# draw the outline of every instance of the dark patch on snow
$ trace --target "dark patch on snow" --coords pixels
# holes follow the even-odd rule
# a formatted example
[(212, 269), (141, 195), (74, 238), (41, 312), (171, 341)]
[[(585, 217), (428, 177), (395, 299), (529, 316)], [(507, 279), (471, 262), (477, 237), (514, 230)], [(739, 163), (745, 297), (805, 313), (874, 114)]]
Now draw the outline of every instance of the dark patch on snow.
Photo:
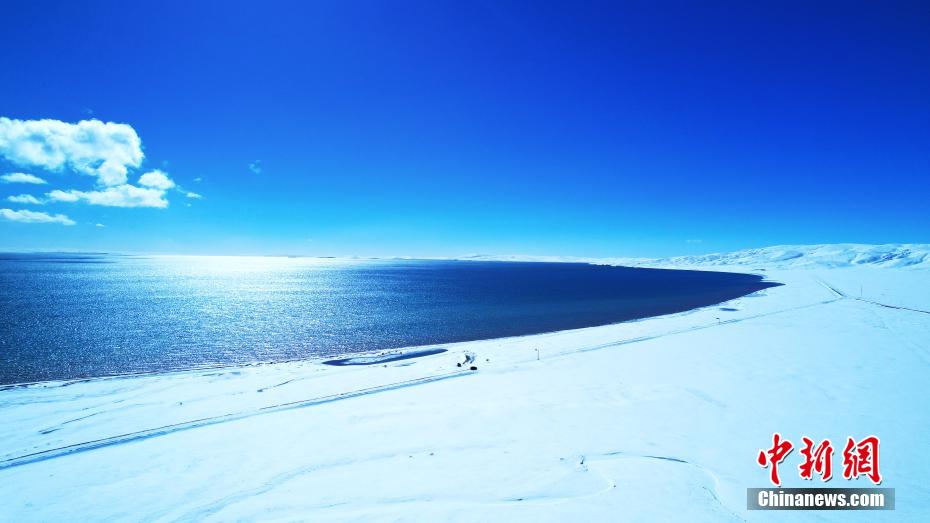
[(427, 349), (429, 350), (414, 351), (402, 353), (397, 353), (374, 356), (362, 356), (324, 361), (323, 364), (337, 366), (362, 365), (369, 365), (385, 363), (438, 354), (446, 352), (448, 349)]

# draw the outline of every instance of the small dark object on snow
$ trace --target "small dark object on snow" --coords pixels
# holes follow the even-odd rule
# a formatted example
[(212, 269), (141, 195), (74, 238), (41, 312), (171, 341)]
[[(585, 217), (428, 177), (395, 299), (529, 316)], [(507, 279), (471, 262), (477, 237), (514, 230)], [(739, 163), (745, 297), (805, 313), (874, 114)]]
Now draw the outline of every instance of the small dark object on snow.
[(461, 367), (462, 365), (461, 361), (460, 363), (459, 361), (456, 365), (458, 366), (456, 367)]
[(471, 365), (470, 370), (475, 371), (477, 370), (477, 366), (472, 366)]

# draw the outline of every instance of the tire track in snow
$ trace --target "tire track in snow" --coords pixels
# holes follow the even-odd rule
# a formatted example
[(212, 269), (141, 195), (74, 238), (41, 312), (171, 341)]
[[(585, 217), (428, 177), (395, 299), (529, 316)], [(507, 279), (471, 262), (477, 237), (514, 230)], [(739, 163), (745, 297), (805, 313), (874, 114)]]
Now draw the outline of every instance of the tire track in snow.
[(906, 307), (900, 306), (896, 306), (870, 300), (862, 298), (851, 297), (851, 299), (890, 309), (901, 310), (920, 313), (925, 314), (930, 314), (930, 311)]
[(822, 285), (842, 299), (850, 299), (886, 308), (897, 310), (901, 310), (926, 314), (930, 314), (930, 311), (902, 306), (891, 305), (860, 297), (850, 296), (834, 287), (818, 277), (817, 281)]
[(6, 469), (112, 446), (159, 437), (183, 431), (244, 419), (259, 415), (275, 413), (345, 400), (435, 382), (472, 375), (470, 371), (456, 371), (454, 372), (429, 376), (319, 397), (276, 404), (240, 412), (224, 414), (127, 433), (69, 445), (18, 456), (0, 461), (0, 470)]

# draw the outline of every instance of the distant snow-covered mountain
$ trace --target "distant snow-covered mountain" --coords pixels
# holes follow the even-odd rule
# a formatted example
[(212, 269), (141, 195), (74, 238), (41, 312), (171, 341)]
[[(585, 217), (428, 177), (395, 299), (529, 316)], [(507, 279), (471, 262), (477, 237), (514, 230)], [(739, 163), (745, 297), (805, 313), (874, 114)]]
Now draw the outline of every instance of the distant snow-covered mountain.
[(755, 249), (749, 249), (726, 253), (676, 257), (658, 261), (673, 265), (763, 265), (771, 267), (786, 268), (836, 267), (865, 266), (930, 268), (930, 244), (891, 244), (875, 245), (853, 244), (826, 244), (824, 245), (799, 245), (777, 246)]
[(855, 244), (825, 244), (821, 245), (784, 245), (722, 253), (662, 258), (597, 258), (505, 255), (501, 256), (473, 255), (460, 258), (466, 260), (577, 262), (628, 266), (677, 267), (739, 266), (773, 268), (830, 268), (863, 266), (930, 269), (930, 244), (887, 244), (877, 245)]

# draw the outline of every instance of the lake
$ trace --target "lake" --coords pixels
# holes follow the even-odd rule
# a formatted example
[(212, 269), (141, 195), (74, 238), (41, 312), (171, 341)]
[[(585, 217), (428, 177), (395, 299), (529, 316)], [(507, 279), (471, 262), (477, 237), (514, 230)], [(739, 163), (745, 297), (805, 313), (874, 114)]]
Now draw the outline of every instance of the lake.
[(356, 260), (273, 257), (142, 257), (87, 254), (1, 254), (0, 259), (0, 380), (2, 384), (332, 356), (375, 350), (529, 334), (601, 325), (709, 306), (776, 285), (752, 274), (646, 269), (566, 263), (388, 260)]

